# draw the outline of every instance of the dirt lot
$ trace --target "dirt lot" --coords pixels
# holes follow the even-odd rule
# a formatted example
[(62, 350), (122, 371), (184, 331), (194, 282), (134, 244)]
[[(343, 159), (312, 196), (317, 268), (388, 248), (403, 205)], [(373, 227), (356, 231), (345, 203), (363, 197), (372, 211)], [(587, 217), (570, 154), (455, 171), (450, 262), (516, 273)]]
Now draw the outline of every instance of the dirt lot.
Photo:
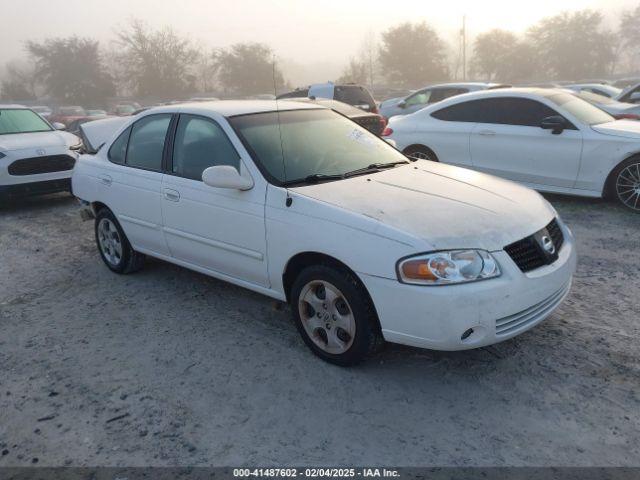
[(315, 358), (304, 346), (289, 319), (289, 309), (279, 310), (265, 297), (162, 262), (150, 260), (140, 274), (123, 277), (110, 273), (100, 260), (94, 245), (92, 223), (80, 221), (74, 201), (62, 194), (0, 207), (0, 466), (112, 465), (117, 466), (358, 464), (363, 465), (640, 465), (640, 217), (606, 202), (549, 197), (577, 237), (580, 259), (573, 291), (560, 310), (533, 331), (496, 346), (469, 352), (442, 353), (392, 346), (366, 364), (352, 369), (336, 368)]

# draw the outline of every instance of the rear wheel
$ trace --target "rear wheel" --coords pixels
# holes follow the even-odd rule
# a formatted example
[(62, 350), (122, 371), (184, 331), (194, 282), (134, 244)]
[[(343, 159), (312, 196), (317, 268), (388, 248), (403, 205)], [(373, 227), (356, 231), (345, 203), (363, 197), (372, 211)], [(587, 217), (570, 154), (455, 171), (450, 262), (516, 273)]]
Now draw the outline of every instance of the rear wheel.
[(344, 366), (356, 364), (375, 351), (383, 342), (379, 331), (376, 314), (368, 294), (357, 278), (347, 272), (331, 266), (318, 265), (305, 268), (299, 275), (293, 284), (291, 298), (293, 316), (297, 327), (307, 346), (318, 356), (328, 362)]
[(97, 246), (102, 259), (109, 269), (117, 273), (122, 274), (131, 273), (141, 269), (144, 262), (145, 256), (133, 250), (127, 238), (117, 220), (111, 211), (105, 208), (99, 211), (96, 216), (95, 223), (95, 234)]
[(425, 160), (438, 162), (438, 159), (434, 152), (429, 148), (424, 146), (411, 146), (406, 148), (403, 153), (408, 157), (414, 160)]
[(609, 189), (611, 193), (622, 205), (636, 213), (640, 213), (640, 157), (634, 157), (623, 162), (616, 168), (611, 177)]

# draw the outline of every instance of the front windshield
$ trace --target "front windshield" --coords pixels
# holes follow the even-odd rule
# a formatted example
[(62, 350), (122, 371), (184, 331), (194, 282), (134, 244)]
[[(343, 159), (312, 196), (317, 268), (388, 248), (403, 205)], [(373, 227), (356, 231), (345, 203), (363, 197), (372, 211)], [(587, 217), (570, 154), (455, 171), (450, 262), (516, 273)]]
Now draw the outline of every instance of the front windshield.
[(619, 96), (622, 92), (622, 89), (616, 87), (611, 85), (598, 85), (597, 89), (608, 93), (611, 97), (615, 97)]
[(10, 134), (25, 133), (43, 132), (52, 130), (48, 123), (36, 113), (27, 109), (0, 109), (0, 135)]
[(604, 111), (588, 102), (571, 94), (565, 93), (559, 93), (548, 96), (549, 100), (571, 114), (584, 124), (593, 125), (610, 122), (616, 119)]
[(256, 161), (261, 165), (271, 179), (279, 183), (301, 181), (312, 175), (342, 175), (357, 169), (364, 168), (374, 163), (389, 163), (407, 161), (406, 157), (385, 142), (357, 124), (328, 109), (309, 109), (244, 115), (231, 118), (230, 122), (253, 153)]

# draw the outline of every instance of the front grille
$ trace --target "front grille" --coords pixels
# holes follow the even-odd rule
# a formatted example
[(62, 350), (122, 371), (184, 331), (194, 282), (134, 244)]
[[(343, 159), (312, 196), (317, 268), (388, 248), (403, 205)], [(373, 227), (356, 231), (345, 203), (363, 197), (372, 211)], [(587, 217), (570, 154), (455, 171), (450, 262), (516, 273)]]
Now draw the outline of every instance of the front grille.
[(516, 314), (502, 318), (496, 321), (496, 336), (504, 336), (509, 335), (527, 328), (540, 321), (552, 312), (562, 301), (569, 292), (571, 284), (569, 283), (546, 299)]
[(564, 237), (561, 229), (555, 218), (546, 228), (557, 250), (559, 252), (564, 242)]
[(46, 156), (27, 158), (17, 160), (10, 164), (8, 168), (8, 174), (15, 176), (21, 176), (48, 173), (72, 170), (75, 163), (75, 159), (68, 155), (53, 155)]
[[(518, 266), (522, 272), (528, 272), (552, 263), (557, 259), (557, 254), (560, 250), (564, 242), (563, 233), (555, 217), (548, 226), (539, 232), (507, 246), (504, 249)], [(544, 251), (538, 238), (547, 234), (551, 239), (555, 248), (555, 254), (551, 255)]]

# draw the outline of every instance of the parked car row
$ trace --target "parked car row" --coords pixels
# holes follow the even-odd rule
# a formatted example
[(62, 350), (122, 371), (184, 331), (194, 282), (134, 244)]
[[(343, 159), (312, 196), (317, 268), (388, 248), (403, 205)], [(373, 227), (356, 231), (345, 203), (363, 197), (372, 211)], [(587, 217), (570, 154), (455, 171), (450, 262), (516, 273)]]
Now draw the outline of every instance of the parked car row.
[[(63, 172), (72, 176), (73, 193), (82, 203), (85, 217), (93, 217), (97, 249), (107, 268), (122, 275), (141, 269), (148, 255), (242, 286), (291, 304), (295, 323), (306, 345), (322, 359), (341, 365), (357, 363), (386, 341), (433, 349), (456, 350), (485, 346), (516, 336), (540, 323), (558, 307), (570, 290), (577, 257), (572, 234), (549, 203), (534, 190), (594, 197), (611, 196), (631, 211), (640, 212), (640, 122), (628, 119), (618, 120), (582, 97), (596, 94), (563, 89), (513, 88), (491, 84), (437, 85), (417, 92), (392, 104), (395, 109), (414, 96), (428, 97), (419, 109), (392, 116), (386, 129), (371, 95), (362, 86), (323, 84), (278, 100), (200, 101), (137, 110), (136, 115), (101, 119), (79, 125), (83, 146), (76, 162), (71, 136), (62, 147), (75, 164)], [(29, 109), (23, 109), (39, 121), (24, 120), (22, 130), (7, 122), (7, 135), (46, 133), (66, 136)], [(0, 155), (9, 158), (8, 169), (18, 158), (5, 140), (0, 136)]]

